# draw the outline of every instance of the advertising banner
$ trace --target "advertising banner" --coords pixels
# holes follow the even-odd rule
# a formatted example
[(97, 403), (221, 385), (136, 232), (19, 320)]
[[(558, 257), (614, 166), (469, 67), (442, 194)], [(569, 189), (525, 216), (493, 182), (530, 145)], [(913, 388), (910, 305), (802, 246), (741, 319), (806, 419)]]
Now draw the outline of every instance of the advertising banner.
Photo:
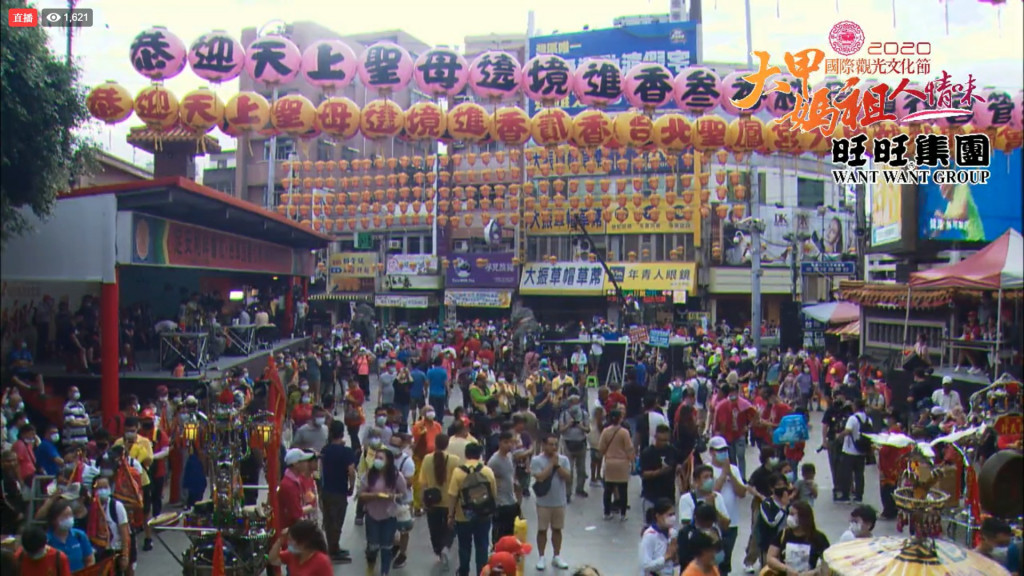
[(288, 247), (160, 218), (133, 214), (133, 225), (131, 263), (142, 265), (215, 269), (288, 275), (295, 274), (311, 275), (313, 270), (313, 259), (309, 253), (300, 254)]
[[(790, 264), (791, 243), (785, 238), (790, 234), (807, 237), (800, 244), (801, 260), (821, 259), (825, 260), (836, 259), (840, 254), (848, 252), (855, 246), (855, 219), (853, 213), (842, 211), (828, 211), (820, 213), (814, 209), (768, 206), (762, 206), (760, 213), (766, 227), (761, 237), (762, 243), (761, 257), (762, 267), (784, 267)], [(730, 266), (750, 266), (752, 245), (749, 233), (736, 228), (737, 217), (730, 211), (722, 218), (713, 209), (712, 220), (718, 224), (717, 233), (711, 243), (721, 245), (721, 254), (712, 257), (712, 264)]]
[[(696, 284), (696, 264), (689, 262), (665, 262), (661, 263), (613, 263), (608, 265), (615, 280), (624, 292), (649, 291), (685, 291), (692, 294), (695, 290)], [(605, 282), (606, 293), (614, 293), (614, 285), (610, 277)]]
[(425, 295), (419, 296), (406, 295), (376, 294), (374, 300), (375, 307), (402, 308), (426, 309), (429, 304), (429, 297)]
[(445, 304), (449, 306), (488, 308), (507, 308), (511, 306), (512, 290), (447, 290), (445, 294)]
[(655, 208), (645, 201), (639, 208), (631, 203), (624, 207), (612, 206), (606, 209), (597, 206), (593, 209), (595, 217), (592, 222), (587, 215), (588, 209), (572, 209), (526, 212), (526, 233), (536, 236), (570, 234), (573, 229), (572, 222), (576, 219), (584, 225), (589, 234), (619, 234), (692, 233), (698, 238), (700, 234), (700, 217), (697, 205), (689, 205), (681, 201), (670, 207), (662, 204)]
[[(566, 59), (573, 68), (584, 59), (591, 58), (610, 60), (617, 64), (623, 76), (637, 64), (652, 62), (666, 66), (674, 76), (684, 68), (696, 63), (698, 38), (695, 22), (672, 22), (647, 24), (533, 37), (529, 41), (529, 58), (542, 54), (554, 54)], [(570, 92), (570, 96), (558, 105), (573, 115), (585, 109)], [(604, 108), (609, 112), (622, 111), (630, 108), (623, 99)], [(530, 100), (530, 114), (535, 112), (535, 103)], [(664, 109), (674, 109), (676, 104), (670, 103)]]
[(387, 257), (386, 268), (389, 275), (438, 275), (438, 259), (436, 256), (427, 254), (419, 254), (417, 255), (392, 255)]
[(446, 287), (478, 287), (511, 288), (516, 286), (518, 279), (516, 269), (513, 263), (514, 252), (494, 252), (492, 253), (470, 253), (450, 254), (449, 259), (449, 265), (446, 271)]
[(1009, 154), (993, 149), (988, 182), (984, 184), (956, 183), (935, 184), (935, 177), (918, 187), (918, 226), (920, 239), (948, 242), (991, 242), (1011, 228), (1022, 230), (1022, 151), (1018, 149)]
[(385, 290), (399, 291), (410, 290), (439, 290), (442, 286), (442, 277), (438, 275), (432, 276), (418, 276), (399, 274), (401, 275), (388, 275), (383, 278), (382, 287)]
[(595, 296), (601, 295), (605, 285), (605, 271), (600, 264), (577, 262), (557, 262), (553, 263), (527, 263), (524, 267), (520, 282), (520, 293), (527, 295), (572, 295)]
[[(890, 183), (881, 178), (872, 189), (870, 198), (871, 210), (869, 215), (871, 230), (871, 247), (873, 248), (884, 245), (899, 243), (902, 239), (902, 216), (903, 212), (902, 199), (902, 184)], [(887, 170), (893, 169), (883, 168)]]
[(669, 346), (671, 333), (668, 330), (654, 329), (649, 330), (649, 343), (652, 347), (661, 348), (668, 348)]
[(377, 274), (377, 268), (378, 260), (376, 252), (339, 252), (330, 255), (329, 264), (329, 271), (331, 275), (341, 275), (350, 277), (375, 278)]

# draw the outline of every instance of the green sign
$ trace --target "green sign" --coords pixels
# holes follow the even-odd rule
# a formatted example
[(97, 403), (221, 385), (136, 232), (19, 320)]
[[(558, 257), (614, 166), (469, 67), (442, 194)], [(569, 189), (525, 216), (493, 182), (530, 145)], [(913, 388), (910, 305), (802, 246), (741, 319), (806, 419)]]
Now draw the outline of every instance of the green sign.
[(358, 250), (369, 249), (373, 249), (373, 239), (371, 233), (360, 232), (355, 233), (354, 248)]

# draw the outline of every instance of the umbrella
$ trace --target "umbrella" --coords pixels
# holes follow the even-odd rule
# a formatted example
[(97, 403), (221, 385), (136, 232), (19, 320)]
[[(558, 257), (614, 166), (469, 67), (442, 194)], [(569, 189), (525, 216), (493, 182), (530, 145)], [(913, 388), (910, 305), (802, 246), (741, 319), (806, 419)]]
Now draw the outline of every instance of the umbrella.
[(964, 549), (951, 542), (940, 540), (934, 541), (935, 549), (921, 543), (908, 545), (907, 539), (895, 537), (858, 539), (834, 545), (825, 551), (824, 558), (828, 568), (828, 573), (834, 576), (852, 576), (866, 574), (874, 576), (992, 576), (1009, 575), (1005, 568), (978, 553)]
[(823, 323), (848, 323), (860, 319), (860, 309), (858, 304), (843, 301), (841, 302), (832, 302), (816, 304), (804, 307), (802, 313), (806, 316)]

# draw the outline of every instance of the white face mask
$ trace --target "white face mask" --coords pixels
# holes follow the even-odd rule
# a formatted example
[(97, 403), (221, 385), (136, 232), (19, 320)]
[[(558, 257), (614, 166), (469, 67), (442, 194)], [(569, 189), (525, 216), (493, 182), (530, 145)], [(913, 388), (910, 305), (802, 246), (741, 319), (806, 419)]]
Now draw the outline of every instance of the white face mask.
[(322, 426), (326, 423), (326, 418), (324, 417), (318, 417), (314, 419), (317, 426)]
[(798, 519), (795, 515), (789, 514), (786, 520), (788, 528), (795, 529), (799, 527)]
[(861, 526), (860, 522), (853, 521), (849, 525), (849, 530), (852, 534), (857, 535), (861, 535)]

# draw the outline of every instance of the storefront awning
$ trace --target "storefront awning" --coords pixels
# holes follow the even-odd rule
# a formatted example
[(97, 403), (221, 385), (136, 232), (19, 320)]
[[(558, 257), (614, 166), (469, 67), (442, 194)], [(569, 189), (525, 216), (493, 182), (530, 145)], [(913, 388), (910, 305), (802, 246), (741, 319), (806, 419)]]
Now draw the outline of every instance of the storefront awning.
[(826, 333), (831, 335), (838, 336), (842, 339), (846, 340), (851, 339), (856, 339), (860, 337), (860, 333), (861, 323), (859, 319), (834, 329), (828, 330)]
[(366, 301), (368, 302), (373, 300), (373, 294), (363, 293), (320, 293), (308, 296), (310, 301)]

